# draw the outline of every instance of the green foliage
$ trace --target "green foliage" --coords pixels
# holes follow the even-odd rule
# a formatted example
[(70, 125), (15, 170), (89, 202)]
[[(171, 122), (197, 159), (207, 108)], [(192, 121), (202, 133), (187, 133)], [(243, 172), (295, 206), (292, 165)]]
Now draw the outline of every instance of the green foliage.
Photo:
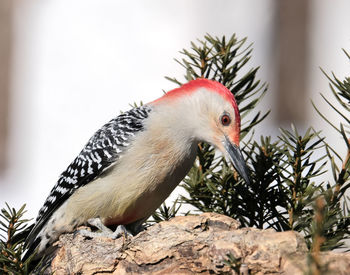
[(324, 234), (325, 222), (327, 218), (325, 214), (326, 206), (323, 196), (318, 196), (313, 205), (313, 208), (315, 212), (315, 216), (312, 221), (312, 246), (310, 252), (307, 256), (307, 270), (303, 272), (306, 275), (325, 274), (329, 274), (329, 267), (328, 263), (322, 263), (320, 257), (320, 252), (322, 247), (326, 240)]
[[(349, 221), (346, 191), (350, 187), (349, 178), (349, 153), (344, 161), (326, 142), (325, 138), (311, 127), (302, 134), (292, 125), (291, 130), (280, 129), (280, 135), (276, 141), (269, 137), (260, 137), (260, 142), (254, 141), (254, 127), (269, 114), (256, 111), (257, 105), (266, 92), (266, 85), (256, 80), (257, 68), (242, 72), (244, 67), (250, 59), (252, 50), (251, 45), (244, 47), (246, 39), (238, 40), (234, 35), (227, 41), (225, 37), (220, 39), (207, 35), (196, 44), (191, 42), (191, 49), (182, 51), (183, 59), (177, 61), (185, 70), (185, 81), (203, 77), (216, 80), (224, 84), (235, 96), (240, 110), (242, 121), (241, 139), (251, 133), (249, 140), (243, 143), (242, 151), (249, 166), (252, 181), (249, 187), (221, 156), (217, 154), (212, 146), (203, 143), (199, 145), (197, 160), (182, 185), (189, 195), (181, 196), (181, 201), (191, 205), (201, 212), (211, 211), (227, 215), (240, 221), (243, 226), (252, 226), (260, 228), (272, 228), (278, 231), (291, 230), (302, 232), (310, 249), (314, 249), (317, 235), (324, 238), (317, 249), (328, 250), (342, 247), (344, 239), (349, 238)], [(332, 78), (327, 75), (330, 82), (331, 92), (342, 108), (340, 111), (326, 96), (322, 95), (327, 104), (347, 123), (338, 127), (332, 124), (323, 113), (316, 109), (319, 114), (339, 132), (350, 153), (350, 143), (347, 138), (350, 113), (350, 77), (341, 82), (333, 73)], [(322, 222), (316, 223), (316, 201), (321, 196), (325, 203), (322, 212)], [(329, 163), (334, 178), (334, 182), (320, 182), (320, 176), (328, 172)], [(250, 121), (247, 116), (253, 109), (256, 114)], [(178, 79), (166, 77), (177, 84), (182, 84)], [(334, 158), (341, 160), (342, 164), (338, 167)]]
[[(161, 221), (167, 221), (169, 220), (177, 215), (180, 209), (181, 205), (182, 204), (177, 201), (179, 200), (175, 200), (172, 205), (173, 206), (166, 206), (168, 205), (164, 202), (152, 215), (152, 217), (146, 222), (150, 225), (154, 223), (157, 223)], [(184, 214), (187, 215), (187, 213)]]
[(293, 132), (281, 129), (281, 134), (280, 139), (283, 144), (282, 156), (283, 154), (282, 162), (279, 166), (281, 179), (281, 184), (286, 192), (286, 211), (287, 209), (289, 219), (288, 224), (290, 229), (301, 231), (309, 225), (307, 219), (312, 211), (309, 206), (315, 199), (321, 185), (322, 184), (317, 184), (312, 180), (316, 177), (326, 172), (325, 171), (326, 160), (324, 161), (326, 154), (316, 159), (311, 156), (324, 147), (323, 140), (319, 137), (319, 133), (315, 133), (310, 127), (303, 136), (300, 136), (297, 130), (293, 127)]
[[(347, 155), (343, 158), (328, 145), (326, 143), (326, 152), (331, 165), (331, 169), (333, 177), (333, 181), (329, 182), (325, 185), (321, 186), (321, 193), (325, 202), (324, 208), (322, 212), (323, 221), (321, 224), (321, 229), (318, 230), (314, 220), (310, 230), (309, 235), (313, 235), (314, 232), (318, 232), (325, 238), (320, 250), (329, 250), (344, 247), (344, 240), (349, 239), (350, 233), (349, 201), (349, 197), (346, 192), (350, 187), (350, 146), (348, 134), (349, 134), (350, 118), (350, 77), (347, 77), (342, 81), (337, 78), (333, 72), (331, 77), (323, 71), (323, 72), (330, 82), (329, 86), (331, 91), (331, 94), (338, 104), (339, 108), (329, 100), (329, 96), (321, 95), (323, 99), (335, 113), (339, 115), (340, 122), (338, 126), (333, 123), (313, 104), (318, 113), (328, 124), (340, 134), (347, 149)], [(350, 57), (348, 53), (344, 52), (350, 62)]]
[(20, 235), (26, 228), (29, 220), (23, 218), (25, 211), (25, 205), (23, 205), (17, 212), (14, 208), (10, 208), (6, 203), (6, 208), (1, 209), (0, 220), (0, 231), (2, 232), (0, 236), (0, 271), (1, 271), (7, 274), (28, 274), (28, 266), (31, 260), (31, 259), (26, 260), (28, 261), (22, 262), (21, 258), (23, 251), (23, 238), (20, 237)]
[(24, 219), (23, 217), (26, 212), (24, 204), (19, 210), (12, 209), (6, 202), (6, 208), (1, 208), (0, 221), (0, 243), (0, 274), (18, 275), (37, 274), (43, 274), (46, 267), (44, 263), (44, 259), (40, 260), (34, 260), (35, 252), (24, 261), (22, 259), (24, 252), (24, 241), (32, 226), (28, 226), (29, 219)]
[(235, 271), (235, 274), (242, 274), (242, 264), (244, 269), (246, 266), (242, 263), (242, 259), (241, 258), (237, 258), (231, 253), (230, 252), (227, 256), (227, 257), (223, 262), (228, 266), (234, 271)]
[[(243, 226), (255, 226), (259, 228), (263, 228), (264, 224), (268, 223), (270, 227), (279, 226), (274, 221), (277, 216), (280, 216), (283, 229), (285, 223), (284, 218), (277, 209), (278, 205), (285, 202), (284, 190), (275, 184), (275, 180), (279, 177), (274, 165), (279, 161), (281, 154), (278, 149), (278, 144), (271, 145), (270, 138), (261, 138), (261, 146), (256, 142), (251, 143), (245, 147), (245, 153), (256, 173), (251, 173), (251, 177), (252, 181), (250, 186), (246, 185), (238, 176), (223, 158), (218, 157), (214, 165), (210, 160), (215, 161), (215, 158), (212, 152), (206, 152), (202, 155), (200, 150), (199, 155), (198, 166), (196, 163), (184, 180), (183, 188), (189, 193), (188, 197), (181, 196), (183, 201), (194, 206), (199, 210), (205, 212), (212, 211), (232, 217), (240, 221)], [(272, 200), (277, 203), (272, 204), (268, 202)], [(209, 154), (210, 158), (205, 157)]]
[(247, 144), (244, 151), (248, 161), (251, 165), (251, 186), (247, 186), (243, 183), (240, 188), (239, 192), (243, 194), (250, 193), (244, 200), (246, 207), (246, 209), (240, 213), (243, 215), (249, 210), (249, 217), (250, 223), (246, 225), (262, 228), (273, 228), (279, 231), (288, 229), (288, 222), (282, 210), (286, 208), (287, 194), (281, 184), (280, 173), (278, 169), (283, 155), (281, 146), (279, 141), (272, 142), (270, 137), (260, 137), (260, 145), (257, 141), (252, 141)]

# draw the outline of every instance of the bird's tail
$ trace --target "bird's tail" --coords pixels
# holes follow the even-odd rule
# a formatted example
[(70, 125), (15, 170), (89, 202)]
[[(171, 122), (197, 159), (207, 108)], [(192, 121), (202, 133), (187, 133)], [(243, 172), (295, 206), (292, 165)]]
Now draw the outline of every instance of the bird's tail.
[(34, 223), (33, 223), (22, 231), (14, 235), (11, 241), (13, 242), (11, 243), (16, 243), (25, 242), (25, 241), (27, 238), (29, 234), (33, 228), (34, 227)]

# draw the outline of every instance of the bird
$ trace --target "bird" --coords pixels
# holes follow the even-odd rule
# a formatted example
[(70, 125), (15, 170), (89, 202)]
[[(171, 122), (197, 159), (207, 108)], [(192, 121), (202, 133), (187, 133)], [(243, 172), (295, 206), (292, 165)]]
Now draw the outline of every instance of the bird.
[(154, 101), (132, 109), (119, 115), (104, 125), (91, 137), (78, 155), (60, 176), (40, 210), (36, 219), (25, 241), (26, 259), (36, 250), (36, 257), (42, 257), (62, 233), (73, 232), (80, 226), (90, 223), (102, 229), (109, 228), (117, 228), (118, 235), (126, 230), (129, 234), (137, 234), (142, 225), (164, 201), (187, 174), (195, 161), (198, 144), (204, 142), (211, 144), (222, 152), (232, 163), (236, 170), (249, 185), (249, 171), (239, 147), (240, 133), (240, 116), (238, 106), (234, 96), (230, 90), (219, 82), (203, 78), (198, 78), (168, 92)]

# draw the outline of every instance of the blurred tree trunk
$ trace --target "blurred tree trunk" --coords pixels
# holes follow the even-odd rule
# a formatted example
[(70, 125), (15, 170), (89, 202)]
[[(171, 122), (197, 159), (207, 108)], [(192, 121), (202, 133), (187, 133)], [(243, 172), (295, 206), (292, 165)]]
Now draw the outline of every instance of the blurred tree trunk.
[(12, 10), (13, 0), (1, 0), (0, 3), (0, 174), (5, 169), (6, 161), (6, 143), (8, 130), (9, 96), (10, 68), (11, 38), (11, 32)]
[(277, 97), (278, 117), (279, 123), (303, 123), (307, 114), (306, 111), (306, 105), (308, 101), (307, 86), (307, 76), (309, 56), (308, 51), (308, 32), (309, 10), (309, 1), (301, 0), (285, 0), (276, 2), (277, 8), (277, 41), (276, 45), (278, 50), (277, 73)]

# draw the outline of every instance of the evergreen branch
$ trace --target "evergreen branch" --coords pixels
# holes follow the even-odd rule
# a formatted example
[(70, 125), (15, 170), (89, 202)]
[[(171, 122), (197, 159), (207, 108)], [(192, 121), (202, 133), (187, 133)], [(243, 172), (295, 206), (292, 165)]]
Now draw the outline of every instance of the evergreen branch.
[(22, 255), (24, 251), (24, 242), (25, 236), (31, 227), (27, 227), (30, 220), (22, 218), (26, 212), (24, 204), (19, 210), (12, 208), (5, 202), (6, 208), (1, 209), (0, 227), (1, 231), (6, 232), (5, 236), (1, 234), (0, 241), (0, 270), (6, 274), (17, 275), (24, 275), (29, 274), (29, 267), (31, 267), (35, 270), (35, 274), (43, 274), (43, 264), (41, 261), (33, 265), (33, 260), (35, 253), (29, 257), (26, 261), (22, 262)]
[[(224, 37), (220, 38), (206, 35), (203, 40), (198, 40), (198, 44), (191, 42), (191, 49), (182, 51), (183, 58), (178, 62), (185, 70), (185, 80), (205, 77), (221, 82), (234, 94), (239, 108), (242, 121), (241, 138), (245, 138), (250, 131), (249, 141), (244, 142), (243, 154), (250, 168), (251, 185), (247, 186), (238, 175), (223, 158), (215, 156), (215, 148), (206, 144), (199, 144), (197, 160), (181, 186), (187, 191), (188, 196), (182, 196), (181, 201), (192, 205), (199, 211), (212, 211), (224, 214), (237, 219), (244, 226), (252, 226), (260, 228), (273, 228), (280, 231), (293, 229), (302, 232), (309, 247), (321, 250), (333, 249), (342, 246), (345, 239), (349, 237), (349, 225), (350, 221), (348, 199), (345, 195), (350, 185), (350, 152), (344, 159), (333, 149), (317, 131), (310, 127), (301, 135), (292, 124), (291, 130), (281, 129), (277, 142), (268, 137), (261, 137), (259, 143), (254, 140), (254, 127), (267, 117), (269, 112), (260, 112), (255, 109), (267, 91), (267, 85), (255, 79), (259, 68), (251, 69), (242, 73), (251, 58), (252, 45), (244, 46), (247, 39), (238, 40), (234, 34), (228, 40)], [(321, 69), (330, 82), (330, 92), (340, 107), (332, 103), (328, 96), (320, 95), (324, 102), (347, 123), (341, 123), (337, 126), (311, 101), (313, 108), (327, 123), (341, 135), (349, 151), (350, 143), (347, 137), (350, 121), (349, 117), (350, 107), (350, 77), (342, 81), (333, 74), (328, 75)], [(329, 162), (335, 183), (315, 182), (319, 176), (326, 173)], [(321, 211), (317, 199), (323, 196), (324, 206)], [(182, 84), (176, 78), (166, 78), (177, 84)], [(342, 161), (342, 165), (338, 166), (334, 157)], [(322, 223), (316, 221), (322, 213)], [(254, 111), (255, 115), (249, 119), (249, 114)], [(320, 242), (318, 236), (323, 236), (324, 241)], [(344, 51), (349, 60), (349, 54)]]

